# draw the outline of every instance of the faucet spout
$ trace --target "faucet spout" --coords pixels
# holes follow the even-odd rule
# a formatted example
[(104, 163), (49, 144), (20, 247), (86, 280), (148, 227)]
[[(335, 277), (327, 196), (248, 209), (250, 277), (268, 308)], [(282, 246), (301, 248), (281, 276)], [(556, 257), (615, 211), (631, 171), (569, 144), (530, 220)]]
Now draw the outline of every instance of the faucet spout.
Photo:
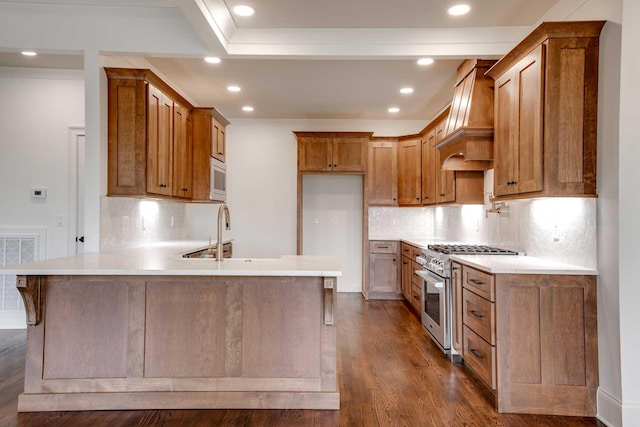
[(226, 230), (230, 230), (230, 213), (227, 205), (224, 203), (219, 206), (218, 215), (217, 241), (216, 252), (216, 257), (217, 261), (223, 261), (223, 250), (222, 227), (222, 221), (224, 215), (225, 222), (225, 226)]

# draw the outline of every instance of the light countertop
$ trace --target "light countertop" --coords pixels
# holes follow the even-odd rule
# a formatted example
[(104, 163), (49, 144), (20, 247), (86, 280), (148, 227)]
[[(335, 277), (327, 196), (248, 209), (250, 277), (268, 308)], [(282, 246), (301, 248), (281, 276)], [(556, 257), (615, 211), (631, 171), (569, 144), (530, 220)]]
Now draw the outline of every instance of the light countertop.
[(598, 270), (548, 260), (529, 256), (505, 255), (450, 255), (451, 260), (460, 262), (464, 264), (489, 273), (498, 274), (549, 274), (572, 275), (598, 275)]
[(259, 259), (229, 258), (219, 262), (214, 259), (201, 258), (187, 259), (182, 258), (183, 254), (208, 247), (208, 243), (203, 241), (172, 241), (152, 244), (117, 250), (47, 260), (1, 268), (2, 274), (29, 275), (174, 275), (197, 276), (323, 276), (336, 277), (342, 275), (338, 258), (331, 256), (283, 256), (277, 259)]
[[(578, 275), (598, 275), (598, 270), (564, 263), (557, 262), (535, 257), (520, 255), (449, 255), (451, 260), (457, 261), (467, 265), (492, 274), (547, 274)], [(369, 240), (394, 240), (404, 242), (418, 247), (425, 248), (430, 244), (444, 242), (444, 240), (439, 238), (394, 236), (373, 236)]]

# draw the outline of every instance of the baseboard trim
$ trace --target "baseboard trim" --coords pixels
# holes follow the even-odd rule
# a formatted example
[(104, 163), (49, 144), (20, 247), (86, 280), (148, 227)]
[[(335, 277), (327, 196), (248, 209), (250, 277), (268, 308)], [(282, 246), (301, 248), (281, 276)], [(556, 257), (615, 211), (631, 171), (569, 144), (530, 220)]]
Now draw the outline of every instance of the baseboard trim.
[(597, 419), (609, 427), (622, 427), (623, 413), (623, 405), (620, 400), (606, 391), (599, 387), (597, 393)]

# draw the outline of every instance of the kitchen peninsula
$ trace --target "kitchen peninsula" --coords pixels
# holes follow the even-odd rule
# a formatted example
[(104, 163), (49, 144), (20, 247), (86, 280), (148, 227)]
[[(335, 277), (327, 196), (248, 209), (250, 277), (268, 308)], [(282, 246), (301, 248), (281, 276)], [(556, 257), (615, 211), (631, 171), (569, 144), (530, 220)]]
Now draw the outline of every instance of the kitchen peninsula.
[(279, 259), (229, 259), (219, 262), (212, 259), (183, 259), (182, 255), (203, 244), (195, 242), (171, 242), (108, 252), (96, 253), (25, 264), (6, 271), (18, 275), (18, 287), (25, 303), (28, 324), (25, 387), (17, 405), (20, 412), (73, 410), (226, 408), (237, 409), (339, 409), (340, 402), (336, 374), (336, 338), (335, 315), (337, 277), (342, 275), (335, 257), (284, 256)]

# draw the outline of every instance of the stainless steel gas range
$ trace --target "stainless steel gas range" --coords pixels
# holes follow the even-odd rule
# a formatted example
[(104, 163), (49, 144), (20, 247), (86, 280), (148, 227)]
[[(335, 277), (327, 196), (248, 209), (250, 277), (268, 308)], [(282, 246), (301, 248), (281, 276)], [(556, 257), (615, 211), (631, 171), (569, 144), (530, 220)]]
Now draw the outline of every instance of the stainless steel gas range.
[(422, 280), (421, 317), (423, 326), (437, 345), (454, 360), (459, 358), (451, 345), (452, 329), (452, 312), (451, 268), (450, 254), (463, 255), (519, 255), (515, 251), (481, 245), (441, 244), (433, 244), (422, 250), (422, 254), (416, 258), (416, 262), (422, 266), (423, 270), (416, 271)]

